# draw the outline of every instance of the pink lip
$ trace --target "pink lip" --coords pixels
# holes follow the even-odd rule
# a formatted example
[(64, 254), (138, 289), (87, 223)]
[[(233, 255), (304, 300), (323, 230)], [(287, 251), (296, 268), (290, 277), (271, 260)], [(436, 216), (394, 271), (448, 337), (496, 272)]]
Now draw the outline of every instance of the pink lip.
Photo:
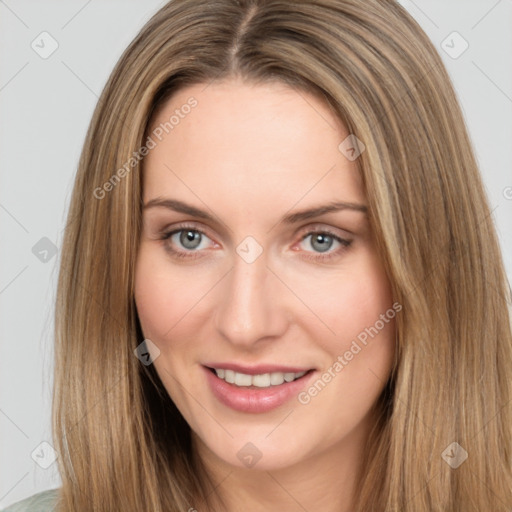
[[(267, 388), (245, 387), (239, 387), (228, 383), (222, 379), (218, 378), (217, 375), (208, 368), (203, 366), (203, 370), (210, 388), (215, 397), (223, 404), (237, 411), (248, 413), (262, 413), (267, 412), (280, 406), (299, 394), (301, 390), (305, 388), (308, 382), (317, 371), (311, 371), (300, 378), (291, 382), (276, 386), (271, 386)], [(271, 373), (271, 371), (284, 371), (282, 370), (260, 371), (260, 370), (249, 373), (246, 368), (242, 373), (254, 374), (261, 373)], [(219, 365), (217, 368), (233, 369), (233, 365)], [(293, 371), (293, 373), (297, 373), (304, 370)], [(270, 366), (266, 366), (263, 368), (270, 368)]]
[(223, 362), (214, 362), (210, 363), (206, 363), (203, 365), (210, 368), (227, 369), (240, 373), (251, 375), (255, 375), (275, 372), (290, 373), (299, 373), (303, 371), (308, 371), (312, 369), (311, 367), (302, 368), (300, 367), (291, 367), (279, 365), (267, 365), (245, 366), (233, 363)]

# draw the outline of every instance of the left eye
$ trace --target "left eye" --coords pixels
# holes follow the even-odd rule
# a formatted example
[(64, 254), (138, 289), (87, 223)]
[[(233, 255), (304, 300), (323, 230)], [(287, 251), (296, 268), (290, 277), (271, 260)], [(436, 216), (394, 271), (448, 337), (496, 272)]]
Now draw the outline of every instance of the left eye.
[(312, 232), (303, 237), (301, 241), (303, 242), (308, 239), (310, 239), (310, 245), (316, 251), (314, 252), (324, 253), (330, 250), (336, 243), (344, 247), (348, 247), (351, 242), (347, 240), (343, 239), (336, 235), (332, 233), (323, 231), (315, 231), (317, 232)]

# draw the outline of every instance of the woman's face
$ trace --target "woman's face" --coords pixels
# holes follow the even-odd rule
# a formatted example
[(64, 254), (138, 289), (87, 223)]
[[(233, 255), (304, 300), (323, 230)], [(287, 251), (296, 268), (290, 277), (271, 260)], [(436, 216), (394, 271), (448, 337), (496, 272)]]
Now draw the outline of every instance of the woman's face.
[(390, 285), (376, 249), (365, 210), (366, 199), (347, 131), (328, 108), (315, 97), (278, 84), (253, 86), (237, 81), (192, 86), (176, 93), (156, 116), (144, 165), (143, 230), (136, 270), (135, 299), (143, 333), (160, 351), (153, 350), (155, 368), (168, 392), (193, 431), (200, 450), (224, 464), (267, 469), (287, 467), (328, 453), (357, 459), (373, 420), (369, 412), (389, 377), (394, 353), (394, 319), (400, 305), (392, 305)]

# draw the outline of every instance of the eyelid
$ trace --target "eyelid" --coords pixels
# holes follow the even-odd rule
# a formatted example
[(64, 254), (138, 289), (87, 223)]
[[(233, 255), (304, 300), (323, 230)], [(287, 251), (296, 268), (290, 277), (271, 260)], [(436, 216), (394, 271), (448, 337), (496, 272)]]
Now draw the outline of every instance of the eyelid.
[[(294, 237), (298, 236), (301, 237), (301, 241), (309, 234), (312, 232), (320, 232), (331, 233), (340, 237), (341, 238), (354, 235), (350, 231), (328, 225), (318, 222), (313, 224), (309, 224), (296, 230)], [(193, 221), (183, 221), (175, 225), (166, 226), (159, 231), (159, 235), (170, 235), (181, 230), (189, 229), (194, 230), (202, 234), (207, 236), (210, 240), (214, 241), (214, 237), (209, 233), (209, 229), (202, 226)]]
[(179, 223), (165, 226), (157, 232), (160, 235), (167, 235), (171, 236), (177, 232), (183, 231), (187, 229), (199, 232), (203, 235), (207, 236), (210, 240), (214, 241), (213, 237), (209, 234), (209, 229), (199, 225), (192, 221), (184, 221)]
[(312, 232), (325, 232), (334, 234), (341, 238), (354, 236), (350, 231), (344, 229), (338, 228), (322, 223), (318, 222), (313, 224), (309, 224), (298, 229), (299, 237), (302, 234), (308, 234)]

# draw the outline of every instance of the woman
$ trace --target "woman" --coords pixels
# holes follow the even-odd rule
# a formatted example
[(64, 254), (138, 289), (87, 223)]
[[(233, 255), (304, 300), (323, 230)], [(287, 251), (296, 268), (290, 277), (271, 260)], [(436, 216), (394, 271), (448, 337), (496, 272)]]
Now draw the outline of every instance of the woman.
[(63, 248), (56, 314), (56, 368), (53, 423), (63, 485), (52, 497), (56, 512), (72, 510), (230, 511), (239, 510), (426, 511), (508, 510), (512, 509), (510, 448), (512, 341), (505, 274), (484, 191), (456, 97), (441, 60), (425, 34), (404, 9), (392, 1), (326, 0), (312, 2), (248, 0), (180, 0), (167, 3), (146, 25), (120, 59), (98, 103), (80, 161)]

